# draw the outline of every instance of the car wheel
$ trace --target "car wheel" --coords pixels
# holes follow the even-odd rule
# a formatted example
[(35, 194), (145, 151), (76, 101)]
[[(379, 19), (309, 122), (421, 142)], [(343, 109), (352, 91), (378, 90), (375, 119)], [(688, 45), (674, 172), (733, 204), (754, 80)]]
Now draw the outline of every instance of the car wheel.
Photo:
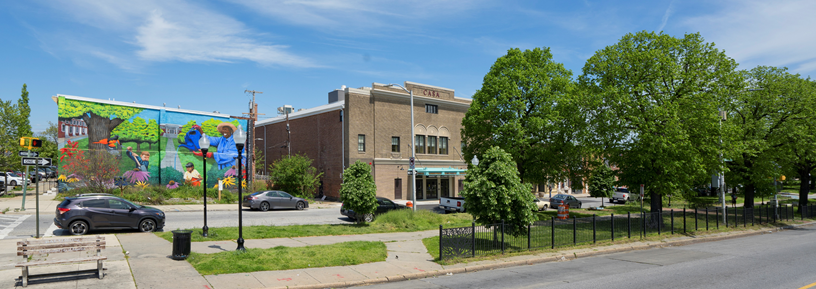
[(302, 202), (297, 202), (296, 207), (297, 210), (303, 210), (305, 207), (304, 203)]
[(259, 210), (265, 212), (269, 210), (270, 208), (270, 206), (268, 202), (262, 202), (259, 207)]
[(578, 209), (580, 209), (582, 204), (580, 203), (575, 207)]
[(363, 218), (366, 223), (371, 222), (372, 222), (374, 218), (373, 214), (368, 214), (364, 215), (364, 218)]
[(146, 219), (142, 221), (141, 221), (139, 225), (139, 230), (142, 232), (153, 232), (156, 228), (156, 222), (152, 219)]
[(548, 205), (544, 205), (542, 209), (542, 211), (544, 211), (548, 210)]
[(16, 181), (10, 181), (9, 185), (12, 187), (16, 187), (17, 183)]
[(74, 221), (69, 225), (70, 233), (73, 235), (83, 235), (87, 233), (89, 228), (88, 229), (88, 224), (84, 221)]

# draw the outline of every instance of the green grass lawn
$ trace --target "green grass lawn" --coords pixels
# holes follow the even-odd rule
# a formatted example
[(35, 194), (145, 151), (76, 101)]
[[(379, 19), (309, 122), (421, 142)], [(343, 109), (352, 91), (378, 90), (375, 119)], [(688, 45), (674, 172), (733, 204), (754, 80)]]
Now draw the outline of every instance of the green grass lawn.
[[(365, 224), (306, 225), (274, 226), (243, 226), (243, 239), (281, 238), (296, 237), (319, 236), (346, 235), (401, 232), (411, 232), (438, 229), (440, 224), (446, 227), (460, 227), (470, 225), (472, 221), (472, 215), (465, 213), (440, 215), (432, 212), (422, 210), (415, 212), (408, 210), (397, 210), (378, 216), (373, 223)], [(220, 227), (218, 228), (209, 228), (209, 237), (202, 237), (200, 228), (193, 229), (192, 238), (193, 242), (227, 240), (234, 240), (238, 238), (238, 227)], [(160, 237), (172, 242), (172, 231), (155, 233)]]
[(236, 251), (230, 251), (211, 254), (191, 253), (187, 260), (197, 271), (203, 275), (238, 273), (264, 271), (283, 270), (354, 265), (367, 263), (384, 261), (387, 256), (386, 245), (382, 242), (355, 241), (324, 245), (319, 245), (300, 247), (286, 247), (282, 246), (266, 249), (248, 249), (244, 252)]

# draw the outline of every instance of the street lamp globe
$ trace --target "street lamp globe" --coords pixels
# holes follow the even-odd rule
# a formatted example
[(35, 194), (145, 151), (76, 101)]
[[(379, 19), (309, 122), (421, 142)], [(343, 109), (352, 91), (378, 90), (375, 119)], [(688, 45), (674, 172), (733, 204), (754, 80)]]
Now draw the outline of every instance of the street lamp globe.
[(210, 142), (206, 134), (204, 133), (202, 133), (202, 135), (200, 139), (199, 140), (199, 146), (202, 151), (202, 152), (206, 153), (207, 152), (210, 145)]
[(244, 131), (241, 125), (239, 124), (236, 132), (234, 133), (233, 137), (236, 144), (236, 148), (237, 148), (239, 152), (239, 156), (244, 147), (247, 138), (247, 134)]

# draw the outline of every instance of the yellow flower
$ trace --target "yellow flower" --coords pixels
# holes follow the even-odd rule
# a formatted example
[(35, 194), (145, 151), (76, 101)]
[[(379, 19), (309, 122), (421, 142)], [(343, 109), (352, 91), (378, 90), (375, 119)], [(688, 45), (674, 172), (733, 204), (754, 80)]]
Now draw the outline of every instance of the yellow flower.
[(76, 178), (71, 178), (66, 181), (70, 183), (76, 182), (79, 180)]
[(247, 187), (247, 185), (246, 180), (242, 180), (242, 188), (246, 189)]
[(58, 177), (58, 181), (67, 181), (66, 177), (65, 175), (61, 175)]
[(228, 177), (223, 180), (224, 187), (225, 186), (230, 186), (235, 185), (235, 179), (232, 177)]
[(138, 181), (136, 184), (136, 186), (142, 188), (140, 189), (144, 189), (149, 185), (146, 182)]

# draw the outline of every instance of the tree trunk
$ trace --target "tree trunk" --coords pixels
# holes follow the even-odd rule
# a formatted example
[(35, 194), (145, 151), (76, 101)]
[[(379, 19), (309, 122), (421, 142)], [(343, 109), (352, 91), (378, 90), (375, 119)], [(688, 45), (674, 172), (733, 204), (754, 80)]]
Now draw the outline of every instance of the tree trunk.
[(140, 149), (141, 142), (137, 142), (137, 144), (136, 142), (137, 146), (136, 150), (140, 155), (141, 151), (141, 147)]
[(650, 212), (655, 213), (662, 211), (662, 199), (659, 193), (655, 192), (656, 191), (651, 191), (650, 194), (650, 203), (651, 209), (650, 207)]
[(800, 181), (799, 194), (799, 206), (803, 206), (807, 205), (808, 201), (809, 186), (810, 178), (810, 173), (809, 175), (810, 170), (806, 168), (799, 168), (798, 171)]
[(120, 124), (123, 120), (118, 118), (112, 119), (100, 116), (92, 112), (82, 115), (82, 118), (88, 126), (88, 131), (89, 149), (93, 149), (104, 150), (108, 144), (103, 144), (95, 143), (101, 140), (110, 138), (110, 134), (113, 129)]
[(744, 208), (753, 208), (755, 192), (755, 188), (754, 184), (749, 181), (745, 186), (744, 197)]

